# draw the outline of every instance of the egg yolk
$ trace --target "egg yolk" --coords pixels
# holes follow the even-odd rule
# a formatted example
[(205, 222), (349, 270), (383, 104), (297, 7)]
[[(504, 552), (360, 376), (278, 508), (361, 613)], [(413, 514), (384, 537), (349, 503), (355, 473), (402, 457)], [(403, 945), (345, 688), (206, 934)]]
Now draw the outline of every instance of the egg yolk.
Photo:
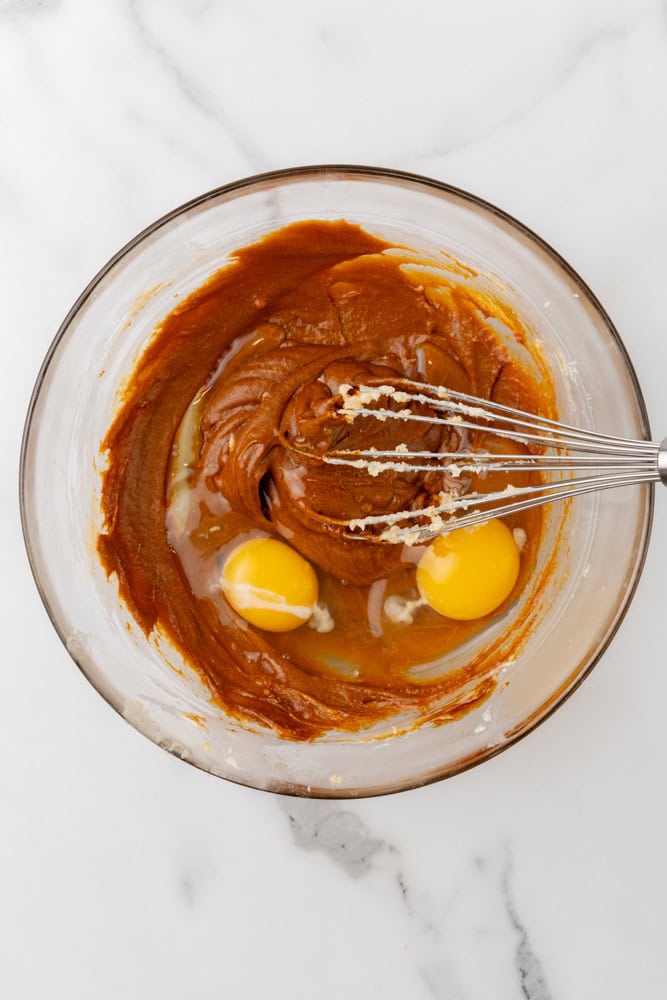
[(494, 611), (510, 594), (518, 577), (520, 562), (519, 551), (511, 531), (501, 520), (493, 519), (476, 526), (455, 530), (434, 540), (419, 561), (416, 572), (418, 588), (422, 597), (433, 610), (448, 618), (462, 621), (480, 618)]
[(318, 597), (318, 580), (313, 568), (301, 555), (280, 540), (269, 538), (255, 538), (239, 544), (226, 560), (222, 572), (222, 590), (229, 604), (245, 620), (261, 629), (274, 632), (286, 632), (298, 628), (311, 617)]

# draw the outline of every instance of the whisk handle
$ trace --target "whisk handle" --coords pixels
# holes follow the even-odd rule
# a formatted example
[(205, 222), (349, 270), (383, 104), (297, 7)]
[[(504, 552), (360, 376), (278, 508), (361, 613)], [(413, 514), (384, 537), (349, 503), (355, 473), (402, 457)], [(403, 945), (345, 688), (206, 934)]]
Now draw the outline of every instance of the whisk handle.
[(667, 438), (662, 440), (659, 448), (658, 457), (658, 473), (663, 484), (667, 485)]

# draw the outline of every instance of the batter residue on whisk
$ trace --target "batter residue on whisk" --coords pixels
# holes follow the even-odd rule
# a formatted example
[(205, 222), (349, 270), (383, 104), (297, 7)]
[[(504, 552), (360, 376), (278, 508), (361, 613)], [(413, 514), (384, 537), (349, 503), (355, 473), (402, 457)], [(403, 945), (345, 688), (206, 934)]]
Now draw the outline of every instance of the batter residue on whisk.
[[(416, 551), (372, 540), (351, 540), (337, 521), (428, 505), (431, 496), (459, 486), (448, 473), (369, 472), (324, 464), (314, 457), (334, 447), (452, 451), (462, 448), (462, 431), (413, 422), (339, 419), (340, 385), (381, 385), (405, 376), (553, 416), (553, 389), (538, 361), (533, 365), (521, 326), (506, 308), (459, 280), (416, 268), (414, 258), (348, 223), (311, 221), (289, 226), (234, 254), (232, 260), (163, 321), (137, 365), (103, 446), (109, 460), (101, 497), (106, 524), (97, 544), (106, 572), (117, 575), (120, 595), (145, 633), (158, 629), (200, 674), (221, 706), (238, 719), (272, 728), (285, 739), (313, 739), (330, 730), (358, 731), (407, 709), (436, 723), (459, 717), (485, 699), (496, 685), (496, 663), (488, 650), (461, 668), (447, 669), (447, 656), (488, 621), (451, 621), (420, 602), (415, 580)], [(290, 559), (294, 595), (285, 597), (281, 631), (270, 631), (260, 611), (257, 626), (243, 616), (244, 589), (226, 599), (224, 568), (240, 545), (262, 537), (282, 542), (270, 550), (274, 577), (279, 578), (284, 544), (303, 559)], [(507, 521), (525, 537), (519, 577), (509, 602), (529, 583), (541, 537), (542, 511), (533, 509)], [(415, 605), (409, 616), (384, 613), (385, 602), (393, 597)], [(523, 352), (514, 352), (497, 330), (496, 318), (509, 328)], [(488, 431), (479, 430), (477, 445), (490, 449), (502, 446)], [(415, 667), (441, 660), (440, 672), (416, 676)], [(317, 593), (315, 616), (298, 602)], [(490, 475), (474, 489), (498, 488), (498, 478)], [(262, 548), (242, 552), (264, 567)]]

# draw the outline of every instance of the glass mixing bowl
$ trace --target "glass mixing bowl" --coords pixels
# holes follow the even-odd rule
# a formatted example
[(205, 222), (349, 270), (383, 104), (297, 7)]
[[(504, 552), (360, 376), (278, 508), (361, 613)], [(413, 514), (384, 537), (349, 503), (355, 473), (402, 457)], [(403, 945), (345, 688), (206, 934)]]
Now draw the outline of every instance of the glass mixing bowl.
[(641, 392), (623, 344), (603, 308), (575, 272), (536, 235), (498, 209), (460, 190), (418, 176), (372, 168), (329, 166), (277, 171), (219, 188), (173, 211), (132, 240), (100, 271), (73, 306), (57, 334), (39, 374), (27, 416), (21, 467), (22, 522), (30, 563), (45, 606), (70, 655), (105, 699), (132, 725), (165, 749), (216, 775), (257, 788), (303, 795), (339, 797), (378, 794), (417, 786), (450, 775), (485, 760), (525, 735), (564, 701), (597, 662), (618, 627), (635, 591), (649, 537), (653, 499), (652, 487), (627, 488), (550, 507), (538, 578), (551, 565), (540, 589), (525, 592), (523, 606), (514, 608), (477, 642), (494, 642), (502, 662), (503, 633), (510, 634), (516, 614), (529, 614), (531, 628), (519, 647), (502, 664), (497, 690), (485, 704), (456, 722), (392, 735), (407, 719), (392, 719), (377, 731), (356, 735), (333, 733), (310, 743), (283, 742), (270, 732), (250, 729), (224, 716), (193, 672), (162, 639), (144, 636), (118, 598), (116, 581), (105, 576), (96, 555), (103, 438), (111, 422), (121, 386), (160, 320), (227, 261), (229, 253), (294, 220), (344, 218), (383, 238), (442, 262), (455, 258), (475, 270), (471, 281), (500, 293), (539, 341), (552, 370), (561, 420), (617, 435), (649, 437), (649, 428)]

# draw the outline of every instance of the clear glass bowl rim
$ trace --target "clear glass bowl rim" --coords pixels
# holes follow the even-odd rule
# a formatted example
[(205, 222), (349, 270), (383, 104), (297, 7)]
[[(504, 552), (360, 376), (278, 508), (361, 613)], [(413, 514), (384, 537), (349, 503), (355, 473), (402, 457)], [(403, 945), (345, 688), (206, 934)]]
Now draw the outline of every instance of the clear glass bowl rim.
[[(516, 218), (487, 200), (458, 187), (420, 174), (389, 168), (350, 164), (317, 164), (278, 169), (251, 175), (212, 189), (182, 204), (155, 220), (119, 249), (94, 276), (74, 302), (59, 327), (41, 365), (30, 397), (22, 435), (19, 469), (19, 503), (22, 533), (32, 575), (46, 612), (58, 636), (77, 666), (95, 689), (118, 715), (122, 715), (88, 675), (84, 667), (67, 647), (66, 639), (50, 604), (39, 574), (28, 521), (26, 467), (28, 450), (36, 404), (48, 370), (60, 344), (78, 313), (91, 294), (118, 262), (163, 226), (192, 210), (223, 196), (230, 197), (267, 184), (293, 180), (354, 179), (371, 179), (425, 189), (431, 194), (457, 198), (493, 215), (539, 247), (578, 287), (600, 318), (619, 351), (627, 371), (646, 439), (652, 436), (645, 402), (635, 369), (621, 336), (600, 301), (574, 268), (544, 239)], [(534, 723), (506, 740), (456, 767), (418, 777), (408, 784), (353, 793), (358, 798), (386, 795), (424, 786), (461, 773), (490, 759), (522, 740), (546, 721), (569, 699), (589, 675), (605, 653), (623, 621), (632, 602), (644, 567), (650, 539), (654, 512), (654, 487), (650, 484), (647, 494), (646, 525), (641, 549), (636, 559), (634, 579), (627, 592), (624, 605), (612, 630), (574, 682)], [(350, 793), (333, 790), (312, 796), (323, 798), (348, 798)], [(299, 795), (286, 789), (280, 794)], [(197, 762), (188, 762), (203, 770)], [(176, 757), (177, 752), (165, 748)]]

